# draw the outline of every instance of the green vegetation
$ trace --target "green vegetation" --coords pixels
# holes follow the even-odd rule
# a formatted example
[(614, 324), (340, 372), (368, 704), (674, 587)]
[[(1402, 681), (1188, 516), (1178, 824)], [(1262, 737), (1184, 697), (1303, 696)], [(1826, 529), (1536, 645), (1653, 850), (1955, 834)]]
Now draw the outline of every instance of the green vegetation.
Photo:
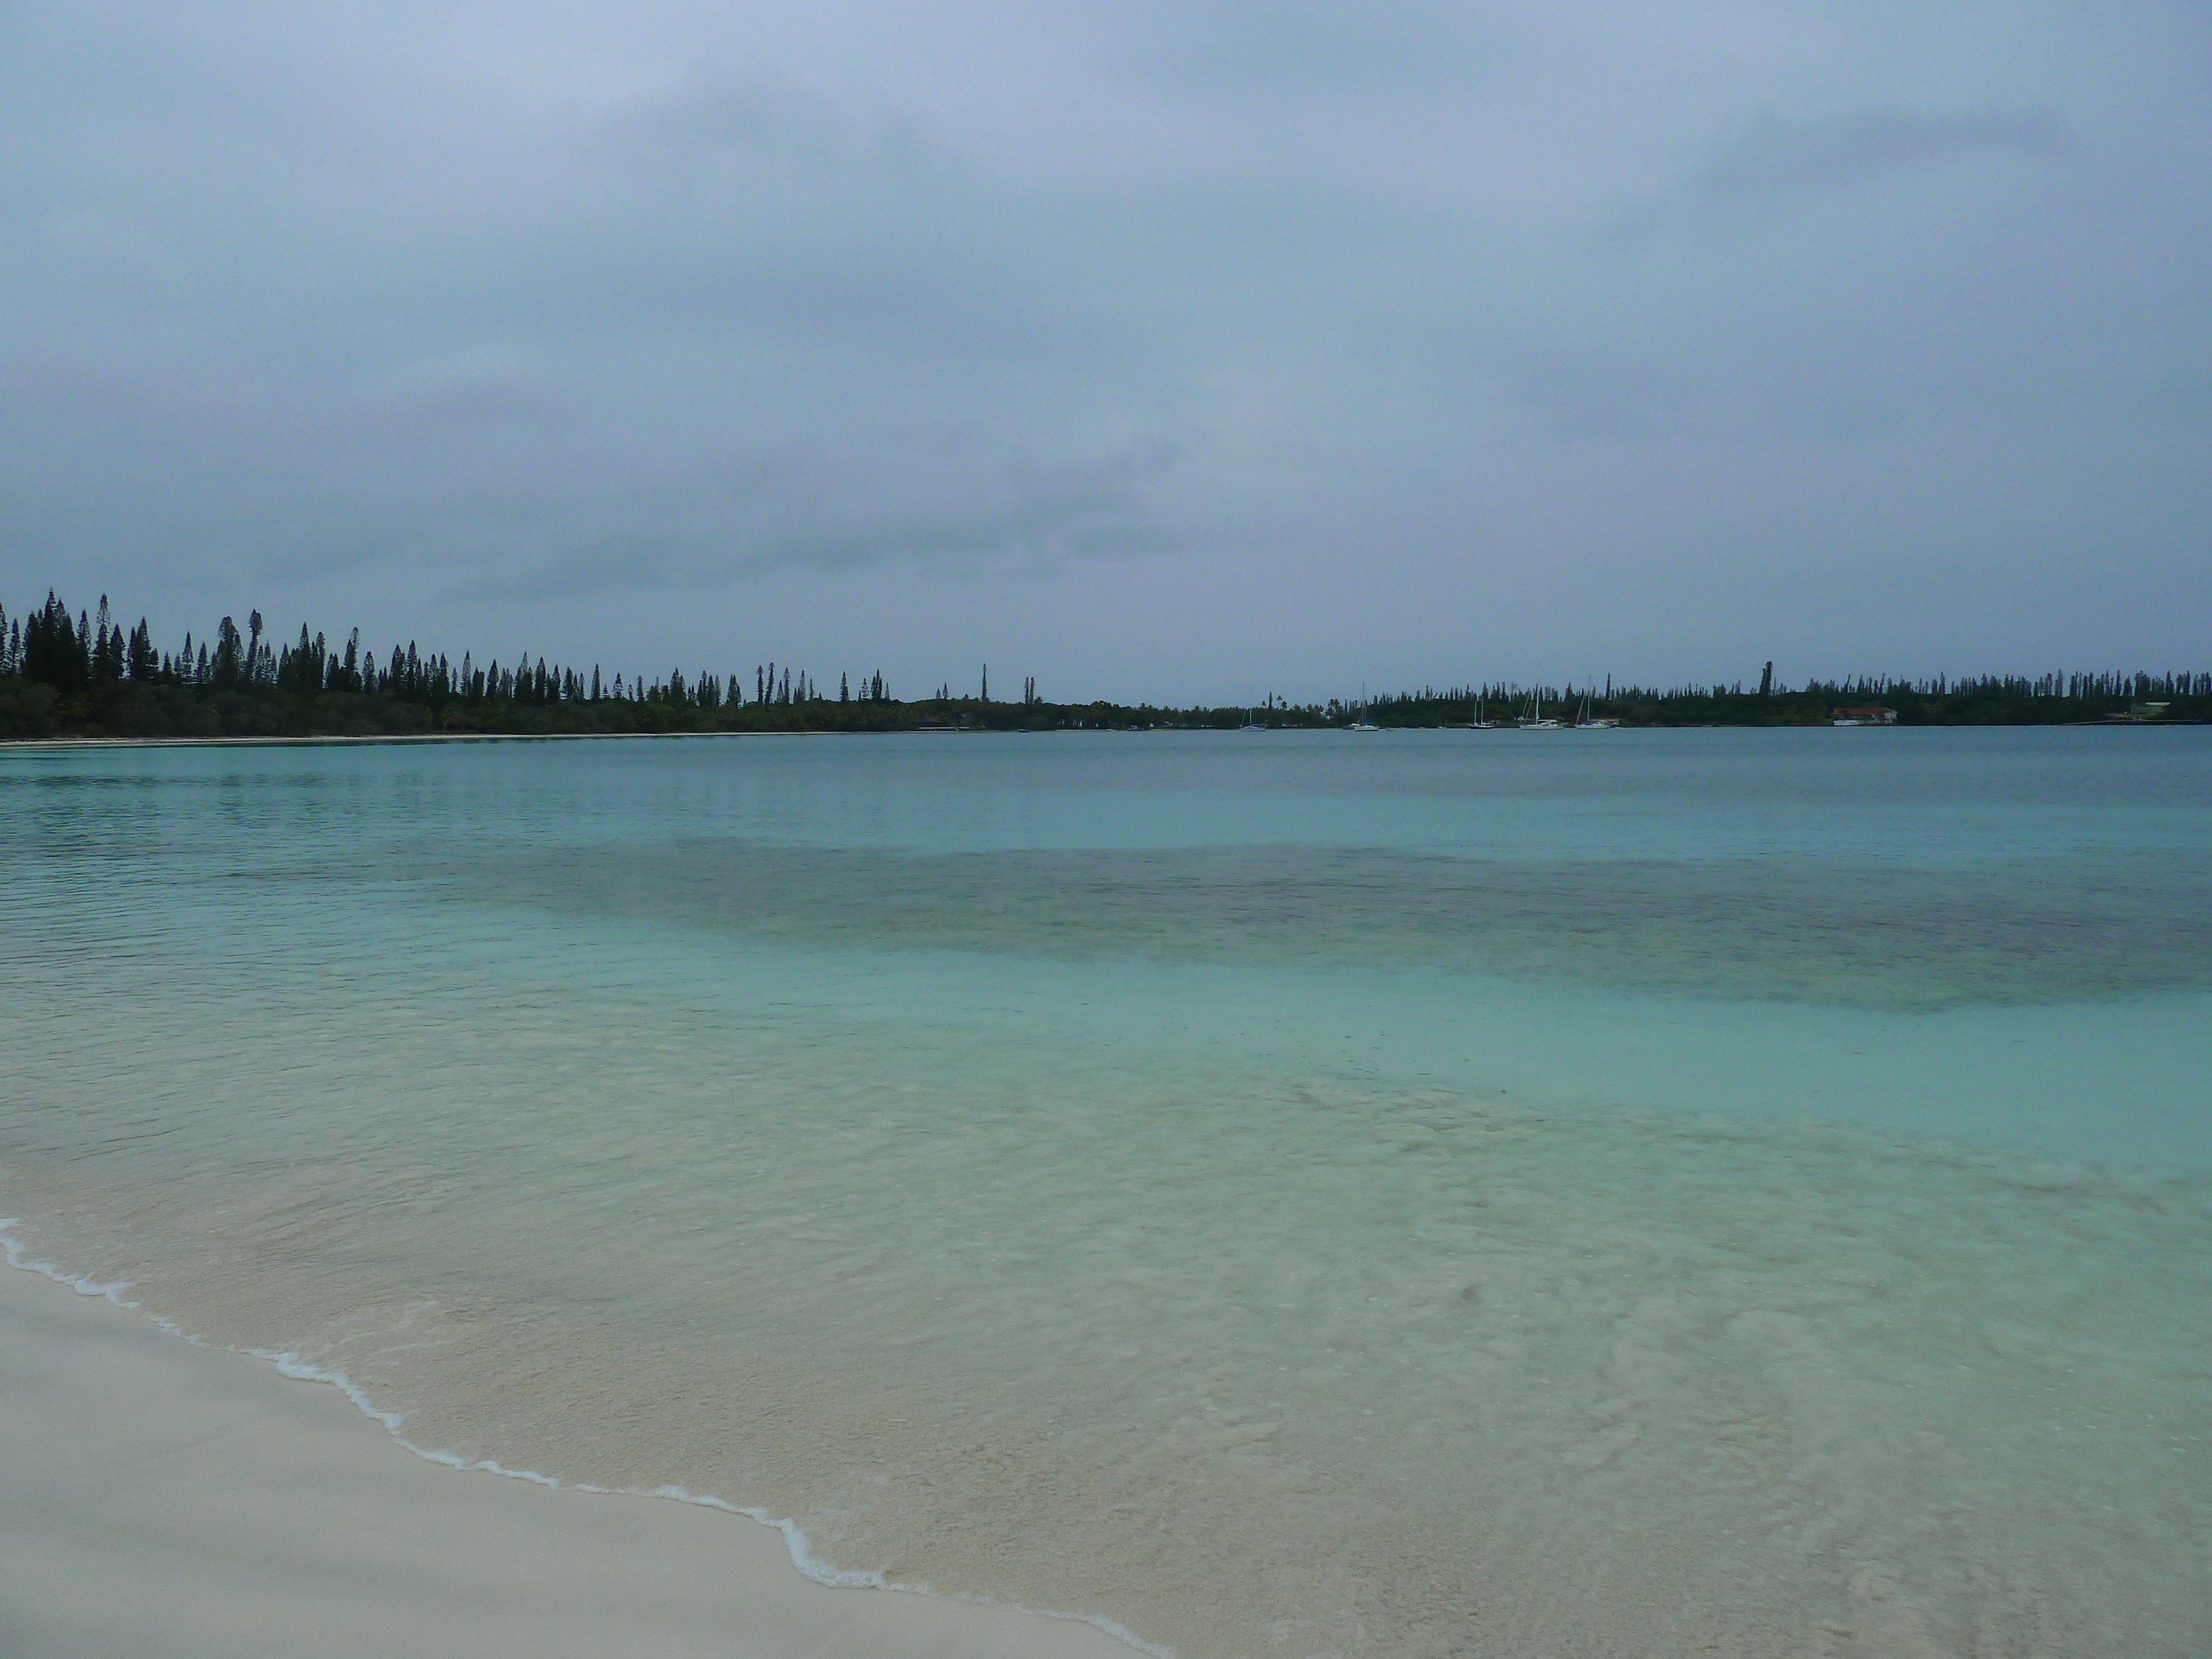
[[(948, 683), (918, 702), (896, 700), (880, 672), (841, 676), (833, 696), (801, 669), (763, 662), (745, 674), (673, 672), (658, 682), (559, 665), (526, 653), (507, 663), (421, 653), (412, 641), (381, 657), (362, 647), (357, 630), (340, 647), (302, 627), (295, 641), (275, 643), (256, 611), (243, 631), (227, 616), (208, 640), (186, 635), (174, 652), (160, 651), (144, 619), (126, 630), (103, 596), (95, 612), (74, 614), (51, 592), (40, 607), (14, 619), (0, 606), (0, 738), (512, 735), (968, 729), (1328, 727), (1363, 717), (1387, 728), (1510, 722), (1532, 711), (1538, 689), (1504, 684), (1291, 705), (1270, 696), (1260, 708), (1048, 703), (1029, 678), (1017, 702), (990, 701), (986, 674), (975, 696), (955, 696)], [(1811, 683), (1794, 690), (1775, 682), (1770, 662), (1759, 687), (1541, 688), (1545, 714), (1561, 720), (1610, 719), (1628, 726), (1825, 725), (1839, 708), (1893, 709), (1897, 724), (2051, 724), (2105, 720), (2160, 702), (2164, 721), (2212, 719), (2212, 674), (2055, 673), (2044, 676)]]
[[(1990, 675), (1915, 679), (1864, 677), (1847, 681), (1810, 681), (1793, 690), (1774, 679), (1770, 662), (1757, 690), (1746, 691), (1741, 684), (1652, 689), (1611, 685), (1541, 689), (1544, 714), (1569, 723), (1579, 718), (1616, 720), (1625, 726), (1824, 726), (1845, 711), (1873, 711), (1872, 720), (1890, 714), (1897, 725), (2048, 725), (2103, 723), (2129, 717), (2143, 704), (2165, 704), (2154, 719), (2166, 724), (2212, 720), (2212, 673), (2053, 672), (2039, 677)], [(1427, 691), (1376, 698), (1364, 709), (1369, 720), (1385, 727), (1466, 724), (1477, 717), (1505, 725), (1532, 712), (1535, 690), (1514, 684)]]

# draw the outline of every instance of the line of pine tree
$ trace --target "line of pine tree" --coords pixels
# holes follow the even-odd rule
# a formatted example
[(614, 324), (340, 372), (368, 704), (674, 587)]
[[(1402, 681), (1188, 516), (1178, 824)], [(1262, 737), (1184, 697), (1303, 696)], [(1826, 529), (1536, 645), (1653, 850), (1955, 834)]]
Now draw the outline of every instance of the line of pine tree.
[[(520, 710), (552, 711), (572, 729), (656, 729), (737, 710), (787, 711), (797, 724), (855, 724), (873, 730), (903, 718), (879, 669), (858, 684), (842, 672), (832, 700), (806, 671), (772, 661), (757, 664), (750, 701), (740, 673), (672, 671), (658, 681), (564, 666), (527, 651), (481, 665), (466, 652), (459, 663), (408, 641), (380, 659), (353, 629), (341, 646), (302, 625), (296, 640), (280, 646), (270, 638), (261, 612), (250, 611), (244, 629), (225, 616), (208, 639), (185, 634), (174, 651), (159, 649), (145, 617), (125, 628), (102, 594), (96, 609), (74, 612), (51, 590), (42, 605), (15, 618), (0, 605), (0, 680), (46, 686), (78, 708), (110, 705), (132, 686), (319, 703), (325, 699), (378, 699), (443, 714), (458, 707), (472, 726), (501, 726)], [(2168, 703), (2174, 716), (2212, 719), (2212, 672), (2057, 670), (2035, 675), (1867, 676), (1786, 685), (1766, 663), (1749, 693), (1741, 684), (1650, 687), (1474, 684), (1297, 705), (1270, 693), (1264, 702), (1272, 724), (1328, 725), (1362, 716), (1388, 726), (1463, 723), (1480, 713), (1506, 720), (1540, 694), (1546, 706), (1656, 725), (1816, 723), (1838, 706), (1895, 704), (1904, 722), (2021, 723), (2102, 718), (2138, 703)], [(1066, 726), (1243, 725), (1249, 708), (1171, 710), (1148, 705), (1046, 705), (1027, 676), (1018, 705), (993, 704), (986, 670), (979, 699), (956, 696), (941, 683), (930, 702), (958, 706), (962, 722), (1012, 724), (1045, 718)], [(610, 704), (629, 706), (614, 722), (580, 711)]]
[[(66, 605), (50, 590), (42, 605), (14, 620), (0, 605), (0, 677), (18, 676), (67, 695), (124, 681), (224, 690), (264, 689), (310, 697), (330, 692), (380, 696), (436, 706), (450, 702), (536, 706), (616, 699), (708, 709), (744, 706), (743, 678), (702, 672), (689, 678), (680, 668), (653, 684), (605, 675), (598, 664), (587, 674), (525, 652), (504, 667), (495, 658), (479, 669), (466, 653), (457, 667), (447, 655), (423, 653), (414, 641), (394, 647), (386, 661), (364, 650), (356, 628), (339, 649), (302, 623), (297, 641), (279, 648), (265, 638), (262, 613), (253, 611), (243, 632), (229, 616), (219, 622), (212, 642), (186, 635), (173, 653), (158, 651), (145, 618), (127, 631), (112, 619), (110, 600), (102, 594), (96, 613), (71, 615)], [(754, 702), (787, 706), (822, 700), (819, 687), (808, 672), (770, 664), (757, 668)], [(892, 699), (879, 670), (863, 683), (862, 701), (884, 704)]]

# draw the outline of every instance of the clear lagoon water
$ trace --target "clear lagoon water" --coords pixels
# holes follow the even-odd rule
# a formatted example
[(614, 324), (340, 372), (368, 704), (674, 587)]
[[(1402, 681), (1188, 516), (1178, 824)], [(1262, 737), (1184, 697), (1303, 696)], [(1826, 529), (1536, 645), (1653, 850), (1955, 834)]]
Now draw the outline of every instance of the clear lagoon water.
[(1183, 1656), (2204, 1655), (2212, 1629), (2212, 731), (1141, 733), (21, 751), (0, 755), (0, 1206), (26, 1248), (206, 1337), (344, 1374), (416, 1444), (586, 1484), (705, 1493), (798, 1522), (815, 1567), (1103, 1619)]

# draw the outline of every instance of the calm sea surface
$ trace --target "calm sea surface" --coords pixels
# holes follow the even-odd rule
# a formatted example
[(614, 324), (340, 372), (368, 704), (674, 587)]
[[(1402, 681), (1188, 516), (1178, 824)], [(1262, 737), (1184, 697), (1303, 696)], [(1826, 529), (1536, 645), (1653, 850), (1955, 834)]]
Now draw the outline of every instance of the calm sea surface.
[(672, 1486), (796, 1519), (826, 1567), (1104, 1619), (1186, 1656), (2186, 1655), (2212, 1645), (2212, 731), (1053, 734), (0, 753), (0, 1206), (27, 1253), (105, 1281), (191, 1332), (343, 1373), (417, 1445), (617, 1488)]

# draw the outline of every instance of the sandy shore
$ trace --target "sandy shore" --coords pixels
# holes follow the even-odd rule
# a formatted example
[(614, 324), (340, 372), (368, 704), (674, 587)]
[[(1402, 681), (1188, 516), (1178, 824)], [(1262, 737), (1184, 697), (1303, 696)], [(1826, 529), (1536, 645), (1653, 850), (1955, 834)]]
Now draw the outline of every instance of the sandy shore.
[(676, 1656), (835, 1659), (846, 1656), (943, 1656), (960, 1659), (1129, 1659), (1133, 1650), (1087, 1625), (914, 1595), (821, 1587), (797, 1571), (778, 1533), (744, 1519), (669, 1500), (550, 1490), (522, 1480), (441, 1468), (404, 1450), (332, 1387), (285, 1380), (269, 1363), (169, 1337), (141, 1316), (27, 1272), (0, 1270), (0, 1651), (23, 1659), (274, 1655)]

